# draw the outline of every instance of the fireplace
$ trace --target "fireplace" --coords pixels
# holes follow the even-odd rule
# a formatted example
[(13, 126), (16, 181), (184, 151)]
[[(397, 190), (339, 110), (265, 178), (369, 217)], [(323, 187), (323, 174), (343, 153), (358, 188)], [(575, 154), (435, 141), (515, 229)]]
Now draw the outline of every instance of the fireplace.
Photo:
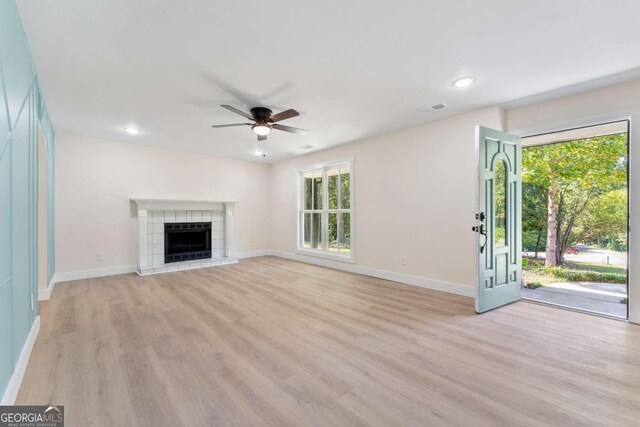
[(170, 263), (211, 258), (211, 222), (192, 222), (188, 223), (164, 223), (164, 263)]

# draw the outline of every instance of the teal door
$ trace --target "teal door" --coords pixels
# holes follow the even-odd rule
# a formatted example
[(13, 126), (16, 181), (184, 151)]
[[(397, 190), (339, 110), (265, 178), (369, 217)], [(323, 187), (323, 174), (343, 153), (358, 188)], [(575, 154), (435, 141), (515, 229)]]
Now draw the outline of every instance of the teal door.
[(518, 136), (482, 127), (476, 126), (476, 152), (478, 164), (478, 194), (476, 217), (476, 224), (473, 229), (477, 236), (478, 266), (478, 280), (475, 307), (478, 314), (518, 300), (521, 295), (521, 142)]

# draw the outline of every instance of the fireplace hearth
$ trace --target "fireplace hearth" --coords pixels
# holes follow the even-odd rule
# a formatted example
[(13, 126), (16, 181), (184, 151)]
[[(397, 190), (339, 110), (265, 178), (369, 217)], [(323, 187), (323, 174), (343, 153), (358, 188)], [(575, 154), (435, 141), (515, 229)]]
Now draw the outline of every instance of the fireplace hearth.
[(192, 222), (188, 223), (164, 223), (164, 230), (165, 234), (164, 243), (165, 250), (164, 257), (165, 264), (170, 263), (211, 258), (211, 222)]

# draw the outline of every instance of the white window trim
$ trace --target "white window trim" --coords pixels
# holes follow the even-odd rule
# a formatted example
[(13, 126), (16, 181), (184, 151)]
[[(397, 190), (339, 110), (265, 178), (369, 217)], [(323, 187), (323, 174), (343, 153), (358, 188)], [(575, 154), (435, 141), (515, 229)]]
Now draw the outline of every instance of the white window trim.
[[(355, 157), (350, 157), (337, 160), (315, 164), (298, 170), (296, 177), (297, 181), (297, 195), (298, 200), (296, 212), (297, 223), (296, 242), (296, 248), (295, 252), (301, 255), (316, 257), (351, 263), (355, 263), (355, 207), (354, 190), (355, 186), (354, 171)], [(303, 179), (302, 178), (305, 173), (323, 169), (323, 201), (322, 212), (333, 213), (350, 212), (350, 236), (351, 250), (349, 254), (332, 253), (326, 249), (328, 242), (328, 228), (326, 222), (328, 218), (323, 218), (322, 221), (324, 231), (323, 236), (323, 249), (319, 250), (304, 248), (302, 244), (301, 220), (303, 211), (304, 195)], [(326, 169), (348, 165), (350, 173), (350, 209), (328, 209), (328, 181), (326, 178)]]

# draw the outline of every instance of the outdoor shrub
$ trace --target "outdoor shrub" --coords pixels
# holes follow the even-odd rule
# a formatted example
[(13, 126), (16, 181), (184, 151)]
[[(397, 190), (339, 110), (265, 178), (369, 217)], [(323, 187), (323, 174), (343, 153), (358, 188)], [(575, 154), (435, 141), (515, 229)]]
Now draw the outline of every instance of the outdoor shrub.
[(522, 267), (523, 269), (527, 269), (529, 266), (529, 259), (527, 258), (523, 258), (522, 261)]
[(606, 273), (584, 270), (571, 270), (557, 266), (555, 267), (546, 267), (545, 270), (546, 273), (558, 278), (565, 279), (572, 282), (593, 282), (614, 283), (618, 283), (622, 284), (626, 283), (626, 277), (624, 274)]
[(530, 282), (525, 285), (526, 288), (532, 289), (536, 289), (542, 286), (540, 282)]

